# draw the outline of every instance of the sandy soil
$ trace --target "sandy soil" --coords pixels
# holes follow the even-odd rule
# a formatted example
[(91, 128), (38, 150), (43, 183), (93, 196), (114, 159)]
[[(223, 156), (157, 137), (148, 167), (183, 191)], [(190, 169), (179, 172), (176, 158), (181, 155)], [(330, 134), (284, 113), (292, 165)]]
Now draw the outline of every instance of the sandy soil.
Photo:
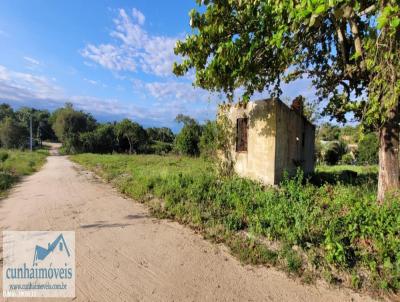
[(143, 206), (121, 196), (109, 185), (97, 180), (92, 174), (84, 171), (63, 156), (50, 156), (41, 171), (27, 178), (13, 189), (8, 198), (0, 201), (0, 225), (2, 230), (76, 230), (76, 264), (77, 268), (76, 285), (76, 301), (325, 301), (372, 301), (370, 297), (363, 296), (346, 289), (333, 289), (324, 284), (307, 286), (290, 279), (283, 273), (269, 268), (244, 266), (226, 252), (224, 247), (211, 244), (189, 229), (173, 222), (161, 221), (150, 217)]

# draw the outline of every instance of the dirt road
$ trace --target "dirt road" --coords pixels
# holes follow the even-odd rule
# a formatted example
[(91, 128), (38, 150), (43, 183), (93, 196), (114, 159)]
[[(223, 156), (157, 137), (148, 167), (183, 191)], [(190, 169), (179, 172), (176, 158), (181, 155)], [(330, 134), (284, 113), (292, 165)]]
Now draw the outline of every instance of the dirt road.
[(224, 247), (211, 244), (190, 230), (174, 222), (162, 221), (150, 217), (143, 206), (123, 197), (108, 185), (96, 180), (90, 173), (85, 172), (65, 157), (59, 156), (50, 156), (41, 171), (27, 178), (13, 189), (8, 198), (0, 201), (0, 225), (2, 230), (76, 230), (76, 297), (73, 301), (325, 301), (371, 301), (368, 297), (362, 296), (345, 289), (330, 289), (324, 284), (305, 286), (286, 277), (284, 273), (262, 267), (258, 268), (243, 266), (226, 252)]

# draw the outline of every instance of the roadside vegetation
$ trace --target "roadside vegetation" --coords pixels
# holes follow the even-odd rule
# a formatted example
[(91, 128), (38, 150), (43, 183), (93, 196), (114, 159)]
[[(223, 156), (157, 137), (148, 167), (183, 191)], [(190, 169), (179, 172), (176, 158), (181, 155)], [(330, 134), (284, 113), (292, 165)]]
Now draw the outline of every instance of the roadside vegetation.
[(341, 283), (357, 289), (362, 287), (396, 291), (400, 289), (400, 236), (399, 231), (400, 204), (393, 196), (380, 205), (376, 201), (376, 167), (356, 168), (360, 175), (359, 181), (337, 182), (333, 185), (323, 181), (324, 173), (335, 173), (347, 170), (337, 166), (334, 170), (324, 167), (318, 168), (314, 176), (324, 184), (313, 184), (311, 179), (307, 180), (300, 171), (295, 178), (283, 180), (279, 188), (267, 187), (252, 181), (235, 177), (222, 178), (218, 176), (211, 161), (203, 158), (192, 158), (176, 156), (110, 155), (81, 154), (71, 157), (74, 161), (94, 171), (129, 196), (147, 204), (155, 216), (176, 220), (202, 232), (210, 240), (225, 243), (244, 263), (275, 265), (308, 282), (319, 276), (332, 283)]
[(24, 176), (29, 175), (37, 171), (45, 162), (46, 158), (48, 154), (48, 151), (43, 149), (31, 152), (29, 151), (14, 150), (10, 150), (0, 149), (0, 197), (5, 196), (8, 189), (9, 189)]
[[(398, 197), (390, 195), (380, 204), (376, 200), (378, 165), (378, 140), (376, 132), (363, 133), (358, 126), (341, 126), (325, 123), (317, 127), (315, 158), (318, 164), (315, 174), (305, 176), (299, 171), (295, 178), (285, 178), (278, 188), (266, 187), (259, 183), (228, 174), (221, 174), (216, 156), (221, 134), (215, 121), (208, 121), (203, 124), (188, 116), (178, 115), (175, 120), (183, 126), (177, 135), (168, 128), (143, 128), (140, 124), (127, 119), (112, 123), (99, 123), (88, 113), (76, 110), (70, 103), (52, 113), (41, 112), (34, 109), (25, 108), (15, 112), (5, 104), (0, 108), (9, 115), (0, 122), (0, 143), (6, 147), (19, 147), (6, 144), (17, 130), (26, 133), (27, 117), (19, 111), (39, 114), (35, 139), (40, 143), (43, 133), (53, 133), (47, 139), (55, 138), (63, 143), (63, 153), (70, 154), (72, 159), (85, 167), (94, 171), (113, 184), (123, 193), (146, 204), (157, 217), (173, 219), (189, 225), (202, 233), (208, 239), (226, 244), (237, 257), (245, 263), (273, 265), (285, 270), (292, 275), (299, 276), (305, 282), (311, 282), (316, 278), (323, 278), (332, 283), (340, 283), (357, 289), (368, 288), (397, 292), (400, 288), (400, 205)], [(31, 154), (13, 150), (4, 151), (2, 188), (7, 189), (22, 175), (31, 173), (40, 166), (43, 154), (39, 151)], [(26, 140), (20, 140), (19, 149), (26, 148)], [(45, 124), (47, 131), (40, 130)], [(14, 129), (10, 133), (3, 129)]]

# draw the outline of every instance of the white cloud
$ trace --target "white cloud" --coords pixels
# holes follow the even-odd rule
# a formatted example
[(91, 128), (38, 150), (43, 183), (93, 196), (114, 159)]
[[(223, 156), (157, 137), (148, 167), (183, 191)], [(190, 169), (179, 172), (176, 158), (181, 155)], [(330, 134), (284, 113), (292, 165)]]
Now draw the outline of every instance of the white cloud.
[(134, 8), (132, 10), (132, 15), (139, 25), (143, 25), (145, 22), (145, 17), (142, 12), (141, 13), (138, 9)]
[(39, 61), (33, 58), (26, 56), (24, 56), (23, 59), (27, 61), (29, 63), (35, 65), (39, 65), (40, 63)]
[[(79, 95), (70, 95), (64, 92), (62, 88), (54, 84), (54, 80), (42, 76), (10, 70), (4, 66), (0, 65), (0, 102), (5, 102), (25, 106), (53, 109), (63, 106), (67, 101), (73, 103), (76, 108), (90, 112), (96, 115), (106, 116), (110, 119), (119, 119), (125, 117), (150, 125), (157, 125), (171, 126), (176, 115), (180, 113), (185, 113), (200, 119), (208, 118), (212, 117), (215, 111), (214, 106), (203, 106), (200, 108), (195, 108), (180, 100), (184, 98), (190, 99), (191, 93), (186, 94), (183, 92), (189, 88), (190, 84), (158, 83), (148, 84), (138, 81), (136, 82), (138, 90), (140, 88), (157, 100), (150, 102), (144, 106), (140, 106), (130, 102), (123, 102), (117, 99), (105, 99), (91, 96)], [(101, 82), (85, 79), (98, 85), (102, 85)]]
[(192, 103), (207, 102), (212, 97), (216, 98), (216, 96), (212, 95), (208, 92), (204, 90), (197, 88), (193, 87), (190, 83), (176, 82), (171, 81), (169, 82), (158, 82), (146, 83), (144, 86), (148, 93), (152, 96), (158, 100), (172, 100), (177, 102), (188, 103)]
[(12, 71), (3, 66), (0, 65), (0, 97), (3, 99), (8, 99), (17, 100), (26, 98), (39, 99), (46, 99), (50, 98), (55, 99), (61, 97), (63, 93), (62, 89), (52, 83), (52, 81), (42, 76), (34, 75), (28, 73), (24, 73)]
[(124, 70), (131, 71), (135, 71), (136, 67), (133, 61), (130, 57), (126, 55), (122, 49), (114, 46), (110, 44), (101, 44), (97, 46), (90, 44), (85, 47), (85, 48), (81, 53), (85, 58), (90, 59), (100, 65), (108, 69), (120, 71)]
[(81, 52), (82, 56), (93, 61), (102, 66), (111, 70), (115, 70), (120, 71), (124, 70), (129, 71), (135, 71), (139, 69), (146, 73), (153, 74), (157, 76), (167, 76), (172, 75), (172, 70), (173, 62), (178, 59), (174, 54), (173, 49), (177, 40), (175, 37), (159, 36), (149, 34), (143, 27), (145, 20), (145, 16), (138, 10), (134, 8), (130, 16), (123, 8), (119, 10), (117, 18), (114, 21), (115, 29), (110, 33), (111, 37), (118, 39), (115, 44), (102, 44), (98, 45), (88, 44)]
[(108, 87), (107, 85), (99, 81), (93, 80), (91, 79), (83, 78), (84, 81), (92, 85), (96, 86), (100, 86), (104, 88)]

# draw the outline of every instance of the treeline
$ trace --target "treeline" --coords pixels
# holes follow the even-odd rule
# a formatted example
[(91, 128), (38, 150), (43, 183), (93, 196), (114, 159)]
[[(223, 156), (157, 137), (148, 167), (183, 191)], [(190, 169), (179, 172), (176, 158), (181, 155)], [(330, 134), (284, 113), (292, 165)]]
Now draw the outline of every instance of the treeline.
[(52, 116), (48, 110), (40, 110), (24, 107), (16, 111), (13, 110), (10, 105), (4, 103), (0, 105), (0, 143), (2, 148), (14, 148), (23, 149), (29, 146), (29, 139), (30, 135), (29, 130), (30, 124), (30, 120), (32, 117), (32, 129), (33, 135), (36, 144), (40, 143), (44, 140), (55, 140), (56, 137), (52, 128)]
[(154, 154), (166, 154), (172, 152), (184, 155), (197, 156), (201, 153), (205, 155), (212, 155), (215, 151), (215, 145), (216, 131), (215, 122), (208, 122), (201, 126), (194, 118), (178, 114), (175, 121), (184, 124), (179, 134), (175, 135), (169, 127), (152, 127), (146, 129), (138, 123), (125, 118), (121, 122), (100, 123), (89, 113), (74, 108), (72, 104), (68, 103), (63, 107), (52, 112), (24, 107), (15, 111), (7, 104), (0, 104), (0, 142), (2, 147), (23, 149), (29, 146), (29, 133), (30, 121), (32, 117), (32, 126), (35, 145), (39, 145), (45, 140), (62, 142), (64, 153), (120, 153), (137, 154), (141, 153)]
[(379, 145), (377, 133), (372, 132), (366, 134), (361, 132), (359, 126), (348, 126), (341, 127), (327, 123), (318, 126), (316, 137), (316, 158), (318, 163), (324, 163), (329, 165), (342, 164), (357, 164), (361, 165), (376, 164), (378, 163), (378, 153)]

